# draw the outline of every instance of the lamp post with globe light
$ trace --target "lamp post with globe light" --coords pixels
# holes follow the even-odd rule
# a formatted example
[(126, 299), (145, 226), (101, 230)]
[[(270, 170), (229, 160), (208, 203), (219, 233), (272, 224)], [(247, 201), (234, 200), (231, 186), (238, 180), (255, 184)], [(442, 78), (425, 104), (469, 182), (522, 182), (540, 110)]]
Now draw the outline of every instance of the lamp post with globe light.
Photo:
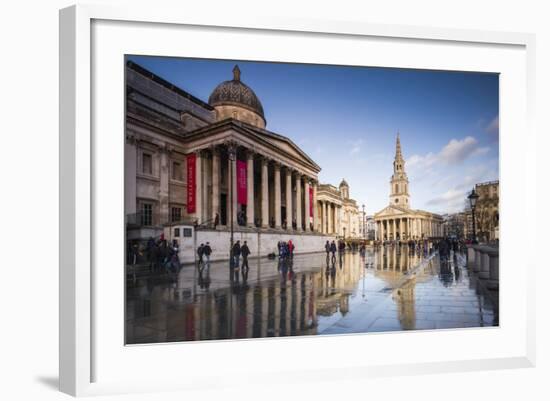
[(473, 235), (472, 242), (477, 245), (476, 231), (475, 220), (475, 209), (477, 201), (479, 197), (479, 195), (475, 192), (475, 188), (473, 188), (471, 193), (468, 196), (469, 201), (470, 203), (472, 214)]

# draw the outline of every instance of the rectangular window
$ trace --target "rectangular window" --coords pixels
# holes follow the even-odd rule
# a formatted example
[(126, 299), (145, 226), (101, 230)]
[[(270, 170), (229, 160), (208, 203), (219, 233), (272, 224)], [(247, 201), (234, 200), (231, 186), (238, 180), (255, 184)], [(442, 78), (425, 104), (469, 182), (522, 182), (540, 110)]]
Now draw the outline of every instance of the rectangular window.
[(151, 226), (153, 222), (153, 205), (150, 203), (142, 203), (141, 208), (141, 225), (144, 226)]
[(184, 228), (183, 231), (183, 237), (192, 237), (192, 229), (190, 228)]
[(145, 174), (152, 175), (152, 156), (151, 154), (143, 153), (142, 156), (142, 172)]
[(174, 231), (174, 237), (179, 238), (180, 236), (180, 228), (175, 228)]
[(172, 179), (175, 180), (179, 181), (183, 181), (182, 167), (180, 162), (178, 162), (174, 161), (172, 164)]
[(177, 222), (181, 220), (181, 216), (182, 208), (180, 207), (172, 207), (171, 210), (171, 221), (173, 222)]

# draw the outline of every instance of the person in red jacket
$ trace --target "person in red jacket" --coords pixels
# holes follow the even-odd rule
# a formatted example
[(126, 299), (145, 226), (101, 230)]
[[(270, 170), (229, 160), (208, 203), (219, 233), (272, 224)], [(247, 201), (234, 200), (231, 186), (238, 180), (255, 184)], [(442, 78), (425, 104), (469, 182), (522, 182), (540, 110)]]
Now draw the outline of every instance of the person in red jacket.
[(294, 246), (294, 245), (291, 239), (288, 242), (288, 249), (290, 258), (293, 258)]

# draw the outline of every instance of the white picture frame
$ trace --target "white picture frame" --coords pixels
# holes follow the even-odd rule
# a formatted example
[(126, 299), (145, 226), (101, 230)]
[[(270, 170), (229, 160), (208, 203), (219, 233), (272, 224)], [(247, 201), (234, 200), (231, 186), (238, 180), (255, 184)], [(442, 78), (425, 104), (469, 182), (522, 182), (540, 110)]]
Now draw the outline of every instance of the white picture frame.
[[(215, 382), (218, 387), (238, 385), (224, 375), (230, 366), (223, 363), (211, 370), (199, 360), (198, 355), (208, 353), (232, 360), (237, 355), (269, 354), (272, 358), (271, 366), (249, 367), (238, 361), (257, 383), (268, 383), (283, 377), (287, 380), (320, 380), (410, 374), (535, 366), (534, 274), (533, 245), (509, 228), (522, 226), (517, 222), (524, 221), (533, 232), (536, 210), (526, 197), (535, 190), (535, 134), (533, 129), (535, 37), (529, 34), (381, 25), (355, 21), (329, 21), (253, 16), (235, 12), (232, 16), (214, 14), (187, 14), (179, 10), (134, 7), (117, 8), (101, 5), (78, 5), (60, 11), (60, 390), (74, 396), (145, 391), (197, 389)], [(295, 41), (325, 41), (328, 49), (337, 38), (345, 53), (347, 44), (361, 45), (366, 42), (388, 59), (379, 61), (380, 65), (393, 67), (459, 69), (502, 73), (501, 104), (501, 326), (495, 329), (438, 331), (234, 341), (125, 347), (122, 339), (117, 339), (124, 323), (114, 316), (104, 313), (106, 304), (120, 303), (123, 269), (113, 272), (112, 285), (105, 285), (104, 258), (98, 233), (108, 224), (121, 225), (122, 209), (109, 209), (99, 196), (117, 185), (116, 171), (108, 184), (99, 159), (115, 160), (122, 157), (116, 144), (108, 148), (106, 140), (94, 138), (94, 130), (120, 127), (124, 116), (113, 113), (113, 120), (102, 119), (103, 103), (98, 101), (107, 89), (119, 94), (112, 99), (121, 111), (123, 86), (117, 86), (123, 70), (123, 58), (116, 76), (106, 78), (103, 72), (123, 52), (135, 52), (137, 48), (126, 36), (117, 33), (130, 31), (134, 34), (147, 30), (139, 45), (145, 54), (184, 56), (186, 50), (177, 50), (175, 40), (160, 41), (164, 36), (187, 29), (200, 36), (215, 33), (239, 36), (244, 42), (259, 34), (268, 43), (291, 39)], [(131, 368), (140, 360), (146, 365), (178, 352), (194, 362), (195, 368), (174, 375), (169, 364), (143, 377)], [(403, 344), (403, 335), (420, 346), (430, 344), (423, 359), (414, 353), (385, 358), (369, 348), (372, 342), (379, 349), (388, 337)], [(353, 354), (340, 353), (329, 360), (315, 357), (316, 348), (321, 347), (361, 347), (368, 350), (370, 361), (356, 361)], [(405, 62), (389, 51), (376, 49), (382, 42), (385, 47), (398, 46), (405, 52), (412, 47), (420, 55), (438, 49), (444, 60), (434, 61), (420, 57)], [(293, 60), (291, 52), (285, 56), (272, 45), (269, 53), (257, 54), (258, 59)], [(235, 48), (215, 56), (237, 58), (253, 57), (250, 48)], [(438, 352), (438, 341), (454, 341), (460, 344), (452, 353)], [(474, 52), (479, 58), (470, 55), (461, 65), (453, 64), (453, 53)], [(297, 359), (289, 365), (276, 359), (283, 348)], [(322, 54), (311, 53), (308, 60), (327, 61)], [(210, 55), (206, 49), (194, 49), (193, 56)], [(510, 265), (520, 266), (521, 270), (511, 278)], [(496, 53), (492, 60), (483, 60), (487, 51)], [(512, 287), (515, 291), (514, 305), (509, 301)], [(447, 59), (445, 47), (454, 47)], [(363, 64), (358, 56), (349, 62)], [(98, 286), (102, 293), (100, 300), (97, 294)], [(105, 37), (110, 37), (108, 51)]]

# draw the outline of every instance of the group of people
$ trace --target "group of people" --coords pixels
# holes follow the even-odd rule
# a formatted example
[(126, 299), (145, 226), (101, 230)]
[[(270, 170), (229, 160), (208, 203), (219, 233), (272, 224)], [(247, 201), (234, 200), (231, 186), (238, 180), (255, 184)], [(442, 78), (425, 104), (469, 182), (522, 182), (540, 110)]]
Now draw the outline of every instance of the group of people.
[(460, 241), (455, 238), (444, 238), (437, 242), (435, 246), (439, 253), (440, 258), (444, 261), (449, 260), (451, 253), (451, 249), (455, 255), (463, 249), (463, 246)]
[(198, 268), (200, 269), (204, 268), (205, 264), (205, 260), (203, 259), (206, 259), (206, 266), (210, 267), (210, 256), (212, 252), (212, 249), (209, 242), (206, 242), (206, 244), (202, 243), (200, 245), (197, 249), (198, 260), (197, 265), (198, 263)]
[(334, 239), (331, 243), (328, 239), (325, 244), (325, 249), (327, 260), (329, 259), (331, 253), (332, 255), (332, 259), (335, 260), (336, 256), (336, 251), (338, 251), (340, 256), (342, 256), (343, 252), (345, 252), (346, 246), (345, 242), (341, 240), (339, 240), (337, 245)]
[(293, 258), (295, 246), (291, 239), (287, 242), (283, 241), (280, 241), (277, 243), (278, 255), (280, 259)]
[(157, 241), (152, 237), (149, 238), (146, 245), (145, 252), (150, 269), (151, 272), (155, 272), (159, 270), (164, 269), (169, 272), (175, 273), (179, 271), (181, 267), (181, 264), (179, 258), (179, 242), (175, 239), (170, 242), (165, 239), (163, 234), (160, 237)]
[[(245, 240), (241, 246), (240, 241), (241, 240), (237, 240), (234, 244), (231, 250), (230, 255), (230, 269), (232, 270), (242, 268), (248, 270), (249, 268), (248, 261), (248, 257), (251, 253), (246, 241)], [(240, 259), (241, 255), (243, 258), (241, 267), (240, 265)]]

